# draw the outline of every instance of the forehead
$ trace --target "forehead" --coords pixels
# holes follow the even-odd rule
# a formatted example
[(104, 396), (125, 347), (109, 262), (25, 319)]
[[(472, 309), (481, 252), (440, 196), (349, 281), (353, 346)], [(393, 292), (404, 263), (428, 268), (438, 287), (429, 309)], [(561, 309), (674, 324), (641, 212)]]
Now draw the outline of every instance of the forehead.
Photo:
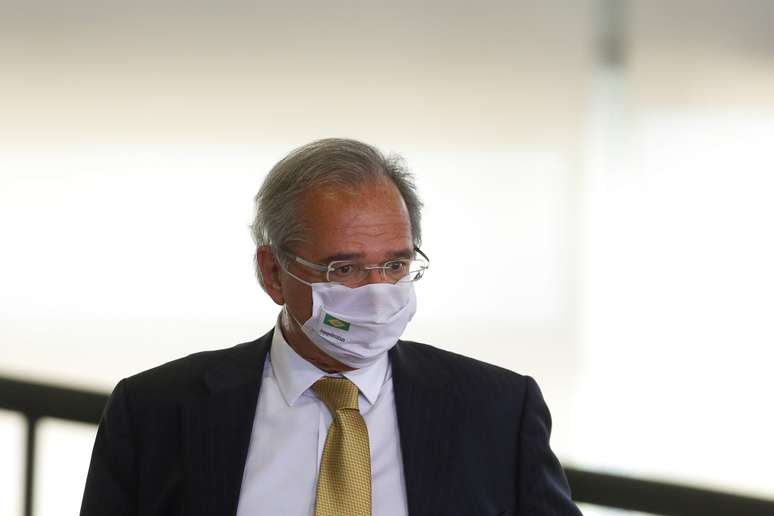
[(301, 208), (302, 219), (309, 232), (307, 241), (298, 245), (298, 251), (315, 260), (342, 254), (356, 254), (365, 259), (376, 260), (393, 256), (397, 252), (412, 248), (411, 226), (407, 208), (396, 186), (387, 180), (353, 187), (329, 185), (306, 192), (302, 197)]

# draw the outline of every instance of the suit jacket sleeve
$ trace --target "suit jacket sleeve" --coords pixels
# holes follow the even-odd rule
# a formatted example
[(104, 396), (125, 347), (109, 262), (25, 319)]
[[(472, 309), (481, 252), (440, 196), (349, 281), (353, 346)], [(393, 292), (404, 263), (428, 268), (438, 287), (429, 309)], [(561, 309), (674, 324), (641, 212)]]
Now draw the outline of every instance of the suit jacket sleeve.
[(81, 516), (100, 516), (104, 515), (123, 516), (136, 515), (136, 495), (137, 481), (135, 457), (135, 448), (131, 431), (129, 404), (126, 391), (126, 380), (122, 380), (116, 387), (108, 400), (100, 422), (93, 450), (80, 512)]
[(519, 439), (519, 464), (517, 493), (519, 502), (518, 514), (534, 516), (581, 516), (581, 513), (572, 501), (569, 487), (561, 465), (549, 446), (551, 427), (551, 416), (537, 384), (531, 377), (526, 377), (527, 385), (525, 391)]

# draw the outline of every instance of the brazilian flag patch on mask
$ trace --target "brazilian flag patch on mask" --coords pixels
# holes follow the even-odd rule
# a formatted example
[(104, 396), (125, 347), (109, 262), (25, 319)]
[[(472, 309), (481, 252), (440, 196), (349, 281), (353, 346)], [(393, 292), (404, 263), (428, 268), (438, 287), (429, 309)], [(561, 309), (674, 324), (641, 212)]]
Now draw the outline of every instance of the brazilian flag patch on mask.
[(341, 320), (333, 317), (326, 313), (324, 319), (323, 323), (330, 326), (343, 331), (349, 331), (350, 323)]

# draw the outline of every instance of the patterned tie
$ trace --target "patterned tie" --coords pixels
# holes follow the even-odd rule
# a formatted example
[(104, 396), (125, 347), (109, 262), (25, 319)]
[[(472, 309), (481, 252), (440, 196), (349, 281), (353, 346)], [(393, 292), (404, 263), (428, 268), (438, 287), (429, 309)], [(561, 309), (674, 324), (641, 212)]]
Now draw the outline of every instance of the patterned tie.
[(346, 378), (323, 377), (311, 386), (333, 415), (333, 421), (329, 428), (320, 464), (319, 478), (317, 486), (315, 516), (371, 516), (371, 472), (369, 442), (367, 429), (358, 407), (358, 388)]

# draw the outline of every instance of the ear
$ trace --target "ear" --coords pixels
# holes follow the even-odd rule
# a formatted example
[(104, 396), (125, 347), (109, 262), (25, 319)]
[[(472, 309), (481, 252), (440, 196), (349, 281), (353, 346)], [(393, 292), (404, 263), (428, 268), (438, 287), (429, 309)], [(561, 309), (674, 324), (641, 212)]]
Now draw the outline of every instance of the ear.
[(284, 305), (285, 301), (282, 290), (281, 275), (282, 269), (270, 246), (265, 245), (257, 247), (256, 256), (258, 265), (262, 274), (264, 289), (276, 304), (280, 305)]

